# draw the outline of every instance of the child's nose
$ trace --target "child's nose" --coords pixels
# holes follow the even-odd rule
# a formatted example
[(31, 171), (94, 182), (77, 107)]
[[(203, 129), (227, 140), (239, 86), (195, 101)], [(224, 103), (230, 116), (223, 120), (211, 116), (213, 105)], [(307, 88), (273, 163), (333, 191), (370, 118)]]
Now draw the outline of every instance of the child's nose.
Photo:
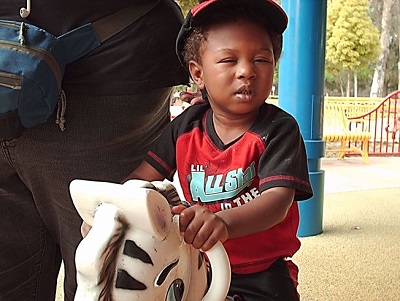
[(247, 62), (242, 62), (238, 64), (237, 75), (238, 78), (242, 78), (249, 79), (254, 78), (256, 75), (254, 66), (253, 62), (249, 62), (245, 61)]

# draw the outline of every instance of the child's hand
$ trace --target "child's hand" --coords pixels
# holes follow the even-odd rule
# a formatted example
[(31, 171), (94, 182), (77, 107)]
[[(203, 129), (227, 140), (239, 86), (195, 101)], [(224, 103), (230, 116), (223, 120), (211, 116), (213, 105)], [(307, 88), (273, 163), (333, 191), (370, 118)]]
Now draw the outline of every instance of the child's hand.
[(203, 251), (207, 251), (219, 241), (223, 242), (227, 240), (228, 236), (228, 231), (226, 223), (217, 215), (209, 211), (206, 207), (200, 206), (192, 206), (188, 208), (182, 205), (172, 207), (172, 214), (179, 214), (179, 220), (180, 230), (183, 234), (185, 242), (194, 246), (194, 247)]

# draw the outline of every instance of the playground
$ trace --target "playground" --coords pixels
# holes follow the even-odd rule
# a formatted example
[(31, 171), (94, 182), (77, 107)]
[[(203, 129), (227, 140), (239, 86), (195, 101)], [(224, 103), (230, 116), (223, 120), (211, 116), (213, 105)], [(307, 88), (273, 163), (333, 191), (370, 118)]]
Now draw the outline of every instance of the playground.
[[(400, 243), (398, 236), (400, 229), (398, 198), (400, 194), (400, 161), (398, 146), (398, 132), (395, 122), (398, 115), (398, 95), (380, 107), (372, 107), (375, 113), (369, 111), (368, 116), (362, 112), (350, 116), (348, 108), (344, 112), (346, 129), (372, 133), (368, 143), (360, 146), (361, 139), (355, 139), (356, 147), (369, 154), (369, 158), (358, 156), (345, 157), (341, 159), (325, 157), (325, 144), (321, 124), (324, 118), (323, 85), (324, 55), (320, 47), (325, 38), (325, 29), (326, 3), (317, 1), (293, 5), (288, 5), (289, 1), (282, 2), (289, 15), (297, 20), (296, 27), (288, 27), (285, 38), (284, 52), (302, 53), (302, 56), (284, 56), (281, 61), (279, 73), (281, 78), (279, 92), (282, 96), (279, 105), (294, 116), (299, 123), (306, 145), (308, 155), (310, 175), (315, 195), (309, 202), (310, 206), (304, 206), (301, 216), (303, 222), (300, 227), (302, 247), (294, 259), (300, 268), (300, 282), (299, 291), (304, 301), (336, 301), (349, 300), (353, 301), (398, 300), (397, 282), (400, 275), (398, 267)], [(382, 155), (382, 149), (392, 149), (396, 155)], [(343, 147), (349, 143), (348, 135), (344, 135), (340, 142), (344, 142)], [(61, 278), (60, 278), (58, 296), (62, 295)], [(338, 106), (343, 110), (343, 104)]]

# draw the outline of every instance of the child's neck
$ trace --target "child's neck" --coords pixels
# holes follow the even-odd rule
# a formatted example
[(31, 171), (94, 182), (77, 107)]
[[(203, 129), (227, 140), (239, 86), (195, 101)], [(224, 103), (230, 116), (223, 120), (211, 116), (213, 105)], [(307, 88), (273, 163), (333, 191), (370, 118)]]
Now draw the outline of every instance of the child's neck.
[(214, 111), (213, 118), (213, 124), (216, 132), (220, 140), (226, 145), (237, 139), (245, 133), (254, 123), (256, 119), (257, 115), (253, 116), (249, 116), (234, 118), (233, 119), (223, 115), (215, 114)]

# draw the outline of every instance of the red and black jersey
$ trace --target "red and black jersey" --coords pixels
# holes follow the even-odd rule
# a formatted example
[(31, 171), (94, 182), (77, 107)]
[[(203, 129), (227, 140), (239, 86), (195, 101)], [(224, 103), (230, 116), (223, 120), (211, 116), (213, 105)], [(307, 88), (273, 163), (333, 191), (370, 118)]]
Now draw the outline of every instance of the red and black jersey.
[[(274, 187), (286, 187), (295, 188), (295, 201), (311, 198), (312, 190), (309, 180), (305, 147), (298, 125), (293, 117), (281, 109), (271, 104), (263, 104), (260, 108), (258, 116), (252, 127), (236, 140), (226, 145), (219, 138), (214, 128), (212, 118), (213, 112), (208, 104), (191, 106), (172, 121), (147, 155), (145, 160), (171, 181), (176, 170), (187, 202), (194, 204), (200, 204), (208, 207), (210, 211), (214, 212), (244, 205), (260, 195), (262, 191)], [(224, 243), (232, 266), (232, 271), (236, 273), (251, 273), (267, 269), (278, 257), (292, 257), (301, 245), (296, 235), (299, 223), (298, 202), (294, 202), (285, 219), (280, 223), (265, 231), (244, 237), (229, 240)]]

